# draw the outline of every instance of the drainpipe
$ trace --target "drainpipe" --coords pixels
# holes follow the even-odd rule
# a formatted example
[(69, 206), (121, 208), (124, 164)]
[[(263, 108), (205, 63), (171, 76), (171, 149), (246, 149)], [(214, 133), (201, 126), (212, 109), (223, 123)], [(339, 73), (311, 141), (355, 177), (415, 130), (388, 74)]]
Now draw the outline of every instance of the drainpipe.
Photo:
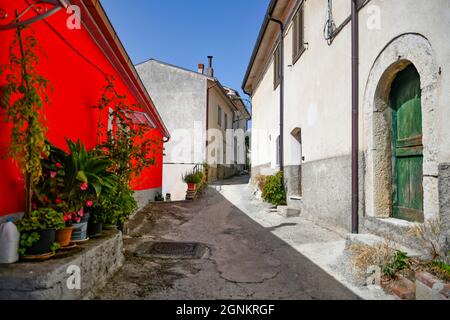
[(359, 42), (358, 9), (358, 0), (351, 0), (351, 27), (352, 49), (352, 233), (356, 234), (359, 233), (359, 212), (358, 208), (359, 204)]
[(284, 33), (284, 25), (282, 21), (275, 19), (270, 15), (268, 17), (270, 21), (277, 23), (280, 27), (280, 56), (281, 54), (280, 62), (281, 66), (280, 83), (280, 137), (279, 141), (280, 167), (280, 171), (284, 172), (284, 37), (283, 39)]

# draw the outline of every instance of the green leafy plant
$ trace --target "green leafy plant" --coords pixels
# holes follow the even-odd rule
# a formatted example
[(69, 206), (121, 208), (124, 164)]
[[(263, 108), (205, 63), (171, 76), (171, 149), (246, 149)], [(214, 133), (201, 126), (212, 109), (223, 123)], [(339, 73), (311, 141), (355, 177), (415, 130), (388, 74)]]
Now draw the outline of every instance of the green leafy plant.
[(444, 280), (449, 281), (450, 281), (450, 265), (442, 261), (436, 260), (430, 263), (431, 270), (439, 276), (443, 278)]
[[(151, 132), (152, 128), (145, 123), (138, 123), (134, 121), (132, 116), (134, 112), (140, 112), (141, 106), (134, 104), (129, 104), (126, 96), (119, 94), (115, 88), (113, 77), (106, 76), (107, 83), (98, 104), (92, 108), (99, 110), (98, 133), (98, 144), (96, 151), (103, 155), (111, 161), (111, 165), (107, 170), (117, 176), (117, 187), (112, 189), (99, 199), (99, 203), (93, 206), (94, 212), (109, 212), (107, 219), (124, 223), (136, 209), (137, 205), (131, 185), (133, 178), (138, 177), (145, 168), (156, 164), (155, 157), (160, 149), (161, 140), (152, 137)], [(106, 111), (109, 118), (114, 120), (112, 128), (107, 128), (103, 120)]]
[(2, 72), (7, 71), (6, 78), (6, 83), (1, 89), (0, 108), (5, 111), (6, 122), (11, 124), (11, 140), (9, 154), (18, 163), (24, 177), (26, 193), (25, 212), (27, 216), (31, 215), (32, 207), (32, 188), (39, 182), (42, 172), (41, 159), (48, 154), (48, 149), (45, 143), (46, 127), (43, 122), (44, 106), (48, 99), (47, 93), (48, 81), (38, 73), (37, 69), (39, 58), (36, 53), (38, 44), (36, 38), (29, 33), (23, 37), (24, 27), (20, 26), (16, 29), (15, 37), (9, 49), (9, 64), (1, 68)]
[[(133, 120), (133, 114), (136, 112), (141, 112), (142, 108), (136, 104), (130, 104), (126, 96), (118, 93), (114, 85), (114, 78), (107, 75), (106, 80), (107, 83), (98, 104), (92, 108), (99, 110), (98, 133), (98, 149), (106, 153), (108, 157), (113, 163), (113, 171), (125, 181), (129, 183), (133, 177), (139, 176), (145, 168), (156, 164), (155, 157), (160, 149), (159, 144), (162, 140), (153, 137), (149, 134), (152, 129), (147, 123), (141, 123)], [(114, 119), (112, 128), (107, 128), (105, 123), (102, 119), (104, 112), (108, 112), (108, 117)]]
[(99, 154), (97, 150), (87, 151), (84, 145), (79, 140), (75, 143), (70, 140), (66, 140), (68, 145), (69, 154), (53, 145), (50, 145), (50, 154), (43, 162), (44, 173), (41, 179), (40, 185), (35, 189), (35, 205), (38, 207), (49, 207), (62, 212), (66, 213), (66, 221), (69, 226), (73, 222), (78, 222), (84, 214), (82, 209), (91, 207), (97, 202), (102, 193), (109, 193), (114, 192), (114, 188), (118, 183), (117, 175), (109, 171), (112, 162), (103, 154)]
[(283, 172), (279, 172), (275, 175), (266, 177), (265, 182), (263, 188), (262, 197), (265, 201), (275, 205), (286, 205), (286, 197), (284, 185)]
[(100, 198), (95, 203), (91, 209), (91, 215), (93, 223), (101, 223), (115, 225), (126, 221), (131, 214), (137, 209), (137, 203), (134, 197), (134, 193), (129, 186), (117, 182), (121, 181), (118, 179), (114, 188), (108, 190), (108, 192), (102, 192)]
[(60, 249), (61, 247), (61, 245), (59, 243), (55, 242), (51, 245), (50, 249), (53, 253), (54, 252)]
[(31, 215), (20, 220), (15, 223), (19, 231), (24, 232), (39, 230), (53, 229), (57, 230), (64, 229), (65, 225), (62, 213), (56, 211), (50, 208), (43, 208), (36, 210), (32, 211)]
[(197, 184), (201, 182), (203, 178), (199, 173), (195, 173), (192, 172), (184, 174), (182, 178), (185, 183), (190, 183)]
[(397, 273), (410, 267), (411, 263), (410, 264), (410, 259), (406, 253), (401, 251), (397, 250), (392, 257), (390, 262), (386, 263), (383, 267), (382, 271), (384, 275), (390, 278), (394, 278)]
[(38, 232), (41, 230), (45, 230), (49, 229), (60, 230), (65, 227), (65, 223), (63, 214), (56, 211), (50, 208), (41, 208), (41, 209), (33, 211), (30, 215), (16, 222), (16, 226), (20, 233), (19, 254), (24, 255), (27, 248), (39, 241), (40, 237)]
[(38, 242), (40, 238), (39, 234), (36, 232), (33, 232), (29, 233), (21, 233), (20, 236), (19, 247), (18, 252), (20, 256), (24, 256), (26, 252), (26, 248), (30, 247), (34, 244)]

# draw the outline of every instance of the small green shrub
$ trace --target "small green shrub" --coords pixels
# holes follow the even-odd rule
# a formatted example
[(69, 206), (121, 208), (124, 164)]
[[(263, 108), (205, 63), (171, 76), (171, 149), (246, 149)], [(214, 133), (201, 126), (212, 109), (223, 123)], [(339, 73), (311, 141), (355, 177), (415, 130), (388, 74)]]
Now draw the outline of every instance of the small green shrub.
[(390, 262), (383, 266), (383, 274), (388, 277), (393, 279), (398, 272), (409, 268), (411, 264), (410, 263), (410, 259), (405, 252), (404, 252), (397, 250), (392, 258)]
[(282, 205), (286, 205), (286, 195), (284, 185), (283, 172), (279, 172), (275, 175), (266, 177), (265, 182), (263, 188), (262, 197), (265, 201), (277, 206)]
[(202, 175), (199, 175), (199, 173), (188, 173), (183, 176), (183, 181), (186, 183), (192, 183), (197, 184), (201, 182), (203, 178), (203, 172)]
[(442, 261), (440, 261), (436, 260), (436, 261), (431, 262), (431, 266), (433, 270), (447, 280), (450, 280), (450, 265)]
[[(40, 237), (38, 231), (43, 230), (49, 229), (60, 230), (64, 228), (65, 224), (63, 214), (56, 211), (50, 208), (42, 208), (31, 212), (30, 216), (22, 219), (16, 222), (17, 229), (20, 232), (19, 253), (22, 257), (24, 255), (27, 248), (32, 246), (39, 241)], [(59, 248), (54, 249), (52, 245), (52, 252)]]

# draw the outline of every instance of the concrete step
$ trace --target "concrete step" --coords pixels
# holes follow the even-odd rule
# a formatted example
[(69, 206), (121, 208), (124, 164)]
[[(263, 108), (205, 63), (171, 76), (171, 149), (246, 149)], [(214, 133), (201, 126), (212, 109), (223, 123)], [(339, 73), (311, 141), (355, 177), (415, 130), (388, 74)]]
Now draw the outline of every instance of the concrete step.
[(295, 217), (299, 217), (301, 213), (302, 212), (298, 209), (293, 208), (286, 206), (278, 206), (277, 209), (277, 213), (282, 216), (288, 218)]
[[(373, 246), (385, 243), (386, 239), (382, 237), (376, 235), (370, 234), (348, 234), (346, 238), (346, 250), (348, 250), (351, 245), (358, 244)], [(418, 258), (423, 256), (423, 254), (417, 250), (406, 247), (403, 245), (396, 242), (390, 241), (391, 245), (395, 250), (399, 250), (406, 253), (410, 257), (414, 258)]]

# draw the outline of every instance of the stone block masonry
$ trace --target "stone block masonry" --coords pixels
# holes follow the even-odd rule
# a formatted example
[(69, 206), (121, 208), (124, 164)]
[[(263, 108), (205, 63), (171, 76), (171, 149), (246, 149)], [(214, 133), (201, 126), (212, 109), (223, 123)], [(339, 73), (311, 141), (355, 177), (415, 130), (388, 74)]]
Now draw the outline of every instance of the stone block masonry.
[[(23, 262), (10, 265), (0, 265), (0, 299), (7, 300), (17, 299), (22, 300), (73, 300), (93, 298), (98, 290), (105, 286), (110, 277), (121, 268), (124, 262), (122, 233), (118, 231), (106, 231), (103, 236), (89, 241), (66, 253), (59, 254), (53, 259), (42, 262)], [(79, 290), (77, 286), (77, 270), (79, 275)]]
[(439, 191), (440, 215), (442, 234), (441, 244), (444, 247), (443, 250), (450, 250), (450, 163), (446, 163), (439, 166)]

